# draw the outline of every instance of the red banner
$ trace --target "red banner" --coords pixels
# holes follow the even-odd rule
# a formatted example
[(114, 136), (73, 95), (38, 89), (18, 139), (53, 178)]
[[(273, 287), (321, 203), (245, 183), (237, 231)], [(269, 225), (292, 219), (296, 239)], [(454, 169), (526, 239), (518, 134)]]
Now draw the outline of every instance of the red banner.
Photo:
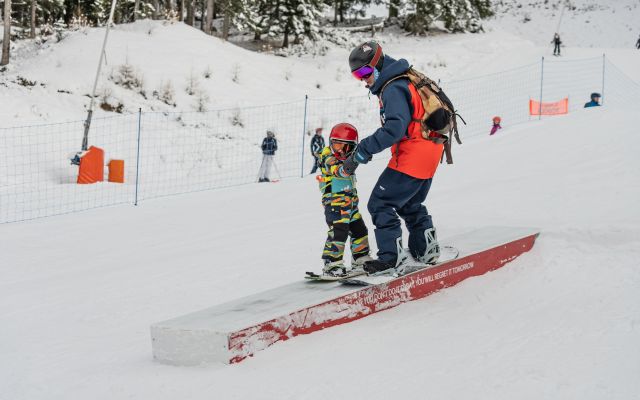
[(553, 115), (568, 114), (568, 97), (556, 102), (543, 102), (541, 103), (530, 98), (529, 109), (530, 115)]

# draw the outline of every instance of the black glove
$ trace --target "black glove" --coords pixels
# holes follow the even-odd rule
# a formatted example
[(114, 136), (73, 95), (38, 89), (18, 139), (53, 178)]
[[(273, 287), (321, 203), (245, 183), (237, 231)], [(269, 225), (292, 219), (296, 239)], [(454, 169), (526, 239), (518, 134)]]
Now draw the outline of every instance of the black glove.
[(352, 175), (355, 171), (357, 168), (359, 164), (355, 159), (355, 155), (353, 154), (352, 154), (344, 161), (343, 166), (343, 171), (348, 175)]

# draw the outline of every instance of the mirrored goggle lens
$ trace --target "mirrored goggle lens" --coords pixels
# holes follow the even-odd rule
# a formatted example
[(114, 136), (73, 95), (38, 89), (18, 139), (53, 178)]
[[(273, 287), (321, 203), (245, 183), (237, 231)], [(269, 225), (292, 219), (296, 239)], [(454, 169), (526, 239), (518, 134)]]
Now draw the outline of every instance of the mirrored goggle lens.
[(334, 152), (342, 154), (348, 154), (355, 148), (354, 144), (350, 143), (338, 142), (333, 142), (331, 145)]
[(360, 80), (369, 78), (373, 72), (373, 67), (369, 66), (370, 65), (366, 65), (359, 68), (352, 72), (352, 74), (356, 79)]

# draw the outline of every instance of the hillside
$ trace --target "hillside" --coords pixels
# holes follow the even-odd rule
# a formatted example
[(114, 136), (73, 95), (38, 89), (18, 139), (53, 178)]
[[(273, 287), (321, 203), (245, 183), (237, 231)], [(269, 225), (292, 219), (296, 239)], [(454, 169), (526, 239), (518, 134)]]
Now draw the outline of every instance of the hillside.
[(636, 22), (640, 19), (640, 4), (634, 0), (603, 1), (595, 0), (530, 0), (526, 1), (516, 0), (500, 0), (492, 2), (496, 9), (495, 23), (489, 25), (500, 27), (521, 37), (526, 38), (540, 46), (549, 46), (554, 33), (557, 29), (566, 47), (599, 48), (621, 48), (634, 49), (640, 32)]
[[(249, 51), (182, 24), (143, 20), (135, 23), (116, 26), (110, 35), (106, 61), (98, 88), (99, 102), (126, 113), (135, 112), (140, 108), (146, 111), (187, 111), (240, 107), (303, 99), (305, 95), (315, 98), (358, 96), (367, 94), (361, 85), (350, 77), (346, 60), (352, 45), (368, 38), (366, 33), (349, 34), (342, 46), (328, 42), (320, 44), (326, 48), (322, 54), (282, 57)], [(552, 48), (549, 42), (560, 20), (561, 5), (550, 2), (505, 1), (496, 2), (497, 16), (485, 22), (486, 34), (435, 35), (427, 37), (408, 37), (396, 28), (388, 29), (376, 36), (390, 55), (407, 58), (414, 65), (435, 78), (447, 82), (478, 76), (529, 64), (551, 54)], [(25, 40), (15, 43), (12, 62), (0, 76), (1, 94), (0, 127), (29, 125), (35, 123), (85, 119), (104, 30), (99, 27), (68, 32), (61, 42), (51, 39), (45, 42)], [(639, 80), (640, 63), (633, 48), (637, 34), (630, 31), (640, 16), (640, 8), (631, 0), (600, 5), (593, 0), (579, 0), (565, 10), (561, 24), (565, 59), (600, 56), (605, 53), (628, 74)], [(117, 81), (141, 81), (129, 89)], [(98, 108), (97, 116), (114, 115)], [(127, 76), (123, 78), (123, 65), (127, 66)], [(523, 14), (531, 20), (523, 24)]]

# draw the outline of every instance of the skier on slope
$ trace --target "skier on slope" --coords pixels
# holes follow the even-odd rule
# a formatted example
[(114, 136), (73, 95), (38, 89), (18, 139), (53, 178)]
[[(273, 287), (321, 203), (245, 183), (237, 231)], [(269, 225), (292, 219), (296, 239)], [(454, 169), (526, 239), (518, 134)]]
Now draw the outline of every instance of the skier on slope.
[(344, 160), (353, 153), (358, 141), (358, 133), (355, 127), (347, 123), (339, 123), (332, 128), (329, 138), (329, 146), (322, 149), (319, 155), (319, 164), (322, 174), (318, 177), (325, 217), (329, 229), (322, 256), (324, 261), (323, 274), (335, 276), (345, 275), (347, 271), (343, 260), (344, 250), (347, 239), (351, 236), (352, 269), (362, 268), (363, 263), (373, 260), (369, 255), (368, 231), (359, 211), (358, 204), (359, 200), (355, 186), (355, 175), (345, 172), (343, 165)]
[(492, 121), (493, 123), (493, 125), (490, 131), (490, 134), (488, 135), (493, 135), (500, 129), (502, 129), (501, 125), (501, 117), (497, 116), (494, 116)]
[(591, 99), (590, 101), (584, 104), (584, 108), (595, 107), (602, 105), (600, 103), (601, 94), (594, 92), (593, 94), (592, 92), (590, 98)]
[(322, 134), (323, 128), (316, 128), (315, 134), (312, 139), (310, 144), (311, 150), (312, 155), (314, 159), (314, 164), (310, 173), (310, 174), (314, 174), (319, 166), (319, 155), (322, 150), (325, 146), (325, 142)]
[(263, 155), (262, 163), (261, 164), (258, 175), (259, 177), (259, 182), (269, 182), (270, 171), (273, 164), (274, 166), (274, 161), (275, 153), (278, 149), (277, 140), (273, 131), (268, 130), (267, 135), (262, 141), (261, 148)]
[[(406, 78), (399, 78), (387, 84), (391, 79), (407, 72), (410, 66), (405, 59), (396, 60), (383, 54), (381, 46), (375, 40), (357, 46), (348, 57), (353, 77), (364, 82), (372, 94), (379, 96), (380, 114), (382, 127), (360, 142), (355, 152), (345, 160), (344, 168), (347, 173), (352, 173), (358, 166), (371, 160), (373, 155), (391, 147), (391, 159), (375, 185), (368, 203), (368, 209), (376, 227), (375, 234), (378, 247), (378, 259), (365, 263), (364, 268), (369, 274), (394, 268), (401, 263), (402, 233), (399, 216), (404, 220), (409, 232), (408, 248), (416, 260), (426, 263), (435, 263), (440, 255), (440, 251), (431, 217), (423, 204), (428, 193), (443, 151), (443, 144), (423, 139), (420, 122), (424, 112), (420, 97), (415, 88)], [(441, 109), (428, 117), (429, 126), (445, 127), (448, 122), (445, 110)]]
[(639, 37), (636, 43), (636, 48), (639, 49), (640, 49), (640, 37)]
[(556, 56), (560, 56), (560, 46), (562, 42), (558, 33), (555, 33), (554, 36), (553, 40), (550, 42), (554, 44), (554, 51), (553, 55)]

